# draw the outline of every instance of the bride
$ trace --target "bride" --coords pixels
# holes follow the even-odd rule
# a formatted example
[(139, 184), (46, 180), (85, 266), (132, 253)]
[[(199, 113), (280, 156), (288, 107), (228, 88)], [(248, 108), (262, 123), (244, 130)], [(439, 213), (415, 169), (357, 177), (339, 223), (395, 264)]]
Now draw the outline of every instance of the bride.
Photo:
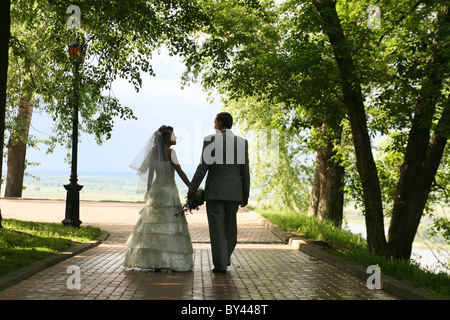
[(151, 269), (155, 271), (165, 270), (172, 271), (191, 271), (193, 266), (193, 249), (186, 218), (182, 208), (177, 187), (175, 181), (174, 172), (176, 171), (185, 184), (189, 186), (189, 180), (179, 164), (175, 151), (169, 147), (176, 144), (176, 137), (171, 126), (161, 126), (152, 136), (146, 146), (130, 166), (137, 170), (142, 183), (146, 179), (145, 188), (146, 192), (144, 199), (145, 205), (140, 212), (140, 217), (127, 241), (128, 248), (124, 262), (125, 267), (137, 267)]

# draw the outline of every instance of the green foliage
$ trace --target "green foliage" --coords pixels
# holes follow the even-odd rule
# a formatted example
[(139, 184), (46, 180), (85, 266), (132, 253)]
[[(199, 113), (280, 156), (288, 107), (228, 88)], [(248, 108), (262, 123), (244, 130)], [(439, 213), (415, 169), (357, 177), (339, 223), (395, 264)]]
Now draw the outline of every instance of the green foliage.
[[(150, 61), (153, 52), (163, 44), (167, 44), (172, 54), (182, 54), (190, 48), (193, 40), (186, 34), (200, 27), (205, 17), (195, 2), (185, 1), (106, 1), (102, 0), (74, 1), (69, 4), (65, 1), (36, 1), (26, 0), (24, 1), (12, 1), (11, 11), (12, 23), (11, 53), (8, 86), (9, 128), (15, 126), (12, 122), (20, 93), (25, 92), (39, 110), (49, 113), (54, 119), (53, 135), (46, 141), (50, 153), (57, 144), (70, 145), (73, 102), (73, 69), (68, 57), (67, 46), (77, 40), (87, 44), (86, 60), (80, 67), (80, 130), (95, 135), (98, 144), (111, 137), (115, 119), (136, 119), (131, 107), (122, 105), (110, 92), (112, 82), (118, 77), (126, 78), (138, 91), (141, 85), (141, 72), (154, 74)], [(71, 14), (65, 12), (69, 5), (78, 5), (81, 11), (81, 29), (69, 29), (66, 23)]]
[(356, 235), (347, 230), (343, 230), (340, 228), (327, 221), (319, 222), (315, 217), (304, 214), (297, 211), (285, 210), (257, 209), (257, 212), (284, 230), (301, 234), (310, 239), (327, 241), (337, 245), (344, 246), (349, 250), (358, 249), (362, 249), (367, 250), (367, 245), (365, 240), (360, 235)]
[(252, 184), (253, 188), (258, 191), (257, 200), (259, 206), (270, 206), (300, 210), (306, 210), (308, 206), (309, 192), (312, 177), (312, 167), (304, 163), (300, 158), (307, 148), (301, 142), (301, 133), (294, 129), (289, 129), (286, 124), (288, 120), (286, 115), (281, 108), (282, 104), (274, 105), (267, 101), (262, 101), (252, 97), (236, 100), (228, 100), (225, 105), (226, 110), (232, 113), (244, 135), (249, 139), (249, 155), (251, 164)]
[(433, 225), (430, 229), (430, 235), (433, 236), (441, 235), (449, 245), (450, 243), (450, 219), (449, 219), (445, 217), (436, 217), (434, 218), (433, 219)]
[[(239, 1), (208, 1), (202, 3), (203, 8), (210, 18), (197, 47), (186, 59), (187, 68), (184, 81), (195, 80), (200, 77), (206, 89), (218, 88), (225, 102), (225, 108), (233, 114), (242, 131), (247, 132), (266, 130), (276, 130), (280, 137), (279, 146), (278, 167), (275, 173), (270, 170), (266, 160), (269, 155), (270, 150), (261, 146), (258, 140), (253, 144), (263, 156), (254, 158), (252, 165), (253, 183), (260, 188), (259, 201), (270, 196), (271, 205), (298, 209), (307, 208), (313, 168), (305, 163), (306, 156), (328, 137), (325, 132), (310, 128), (320, 128), (325, 121), (334, 126), (342, 120), (342, 106), (338, 84), (338, 77), (330, 48), (324, 47), (325, 39), (323, 35), (318, 33), (317, 15), (308, 4), (289, 1), (279, 8), (271, 1), (262, 1), (257, 5)], [(304, 16), (299, 12), (306, 12)]]

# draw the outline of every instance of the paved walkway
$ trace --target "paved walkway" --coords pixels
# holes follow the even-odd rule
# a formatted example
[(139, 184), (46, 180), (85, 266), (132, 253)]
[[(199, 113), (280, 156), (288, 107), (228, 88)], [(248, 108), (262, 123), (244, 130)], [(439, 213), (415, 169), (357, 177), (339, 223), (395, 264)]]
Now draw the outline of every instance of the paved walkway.
[[(194, 268), (192, 272), (153, 272), (143, 269), (130, 269), (122, 265), (126, 250), (125, 242), (138, 218), (138, 212), (142, 204), (127, 203), (81, 202), (80, 218), (83, 222), (82, 226), (97, 226), (110, 233), (109, 237), (99, 245), (47, 268), (18, 283), (0, 291), (0, 299), (88, 300), (99, 299), (130, 300), (159, 299), (190, 300), (375, 300), (398, 298), (383, 290), (369, 290), (364, 280), (320, 260), (286, 244), (266, 227), (251, 213), (243, 211), (238, 212), (238, 242), (227, 274), (216, 274), (211, 272), (212, 267), (206, 213), (201, 210), (187, 217), (192, 239), (194, 244)], [(52, 222), (61, 222), (64, 217), (65, 201), (15, 200), (1, 199), (3, 218)], [(80, 289), (69, 289), (67, 284), (72, 272), (68, 273), (68, 266), (78, 266), (80, 271)]]

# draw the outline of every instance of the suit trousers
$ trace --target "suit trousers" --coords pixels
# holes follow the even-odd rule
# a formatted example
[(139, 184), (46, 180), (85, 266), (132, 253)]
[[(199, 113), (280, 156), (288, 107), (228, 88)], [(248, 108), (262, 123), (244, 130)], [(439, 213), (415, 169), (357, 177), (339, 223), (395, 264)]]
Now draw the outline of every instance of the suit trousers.
[(237, 217), (236, 217), (239, 206), (242, 202), (238, 201), (210, 200), (206, 200), (206, 208), (209, 226), (212, 257), (213, 263), (215, 268), (221, 270), (226, 270), (227, 266), (230, 262), (230, 258), (237, 243)]

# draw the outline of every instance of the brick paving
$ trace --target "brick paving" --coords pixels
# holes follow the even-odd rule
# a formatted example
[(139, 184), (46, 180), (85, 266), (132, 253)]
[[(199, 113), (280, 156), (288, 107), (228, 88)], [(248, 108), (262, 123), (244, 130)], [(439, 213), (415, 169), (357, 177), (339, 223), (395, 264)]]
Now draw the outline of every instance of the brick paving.
[[(110, 233), (109, 237), (98, 246), (71, 257), (7, 288), (0, 292), (0, 300), (175, 300), (390, 300), (398, 298), (383, 290), (369, 290), (364, 280), (315, 258), (284, 243), (256, 219), (253, 214), (243, 211), (238, 212), (238, 244), (232, 257), (231, 264), (226, 274), (216, 274), (211, 272), (212, 266), (206, 215), (203, 209), (187, 217), (194, 248), (194, 268), (192, 272), (153, 272), (147, 269), (127, 268), (122, 265), (126, 250), (125, 242), (138, 218), (138, 212), (142, 204), (86, 202), (81, 202), (80, 217), (84, 225), (97, 226)], [(16, 200), (2, 200), (2, 213), (4, 218), (53, 222), (60, 222), (64, 217), (64, 201)], [(78, 266), (80, 273), (80, 289), (69, 289), (68, 280), (72, 273), (68, 273), (68, 266)]]

